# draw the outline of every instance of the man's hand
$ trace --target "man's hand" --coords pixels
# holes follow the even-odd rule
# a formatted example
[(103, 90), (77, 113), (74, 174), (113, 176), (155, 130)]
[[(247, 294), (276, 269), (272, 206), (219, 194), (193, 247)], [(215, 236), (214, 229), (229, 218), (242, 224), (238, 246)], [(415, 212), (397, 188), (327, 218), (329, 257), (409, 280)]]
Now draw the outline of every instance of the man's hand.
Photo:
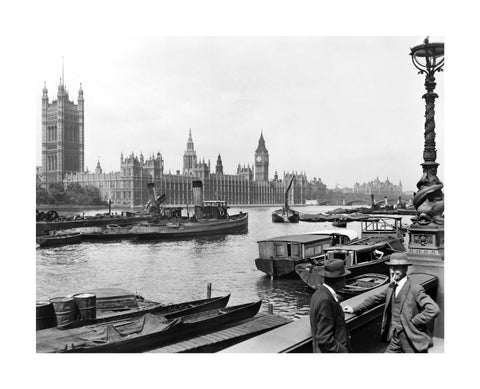
[(352, 307), (348, 305), (344, 305), (346, 306), (343, 306), (343, 311), (347, 313), (354, 313), (354, 311)]

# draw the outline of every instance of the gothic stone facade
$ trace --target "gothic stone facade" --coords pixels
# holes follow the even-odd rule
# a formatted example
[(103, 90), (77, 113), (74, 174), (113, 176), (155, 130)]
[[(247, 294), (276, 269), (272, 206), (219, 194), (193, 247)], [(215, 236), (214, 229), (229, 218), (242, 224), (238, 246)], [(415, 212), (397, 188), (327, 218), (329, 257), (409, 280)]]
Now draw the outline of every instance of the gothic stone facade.
[(65, 86), (61, 79), (57, 94), (57, 99), (49, 103), (48, 92), (45, 84), (43, 89), (42, 100), (42, 162), (41, 173), (45, 183), (62, 182), (68, 172), (84, 172), (84, 104), (83, 91), (81, 85), (78, 94), (78, 104), (74, 104), (70, 99)]
[[(259, 145), (254, 155), (255, 173), (250, 166), (238, 166), (236, 174), (223, 174), (222, 156), (218, 155), (215, 173), (211, 172), (210, 162), (197, 158), (190, 130), (184, 157), (183, 175), (178, 171), (174, 174), (164, 172), (164, 164), (161, 154), (152, 155), (146, 160), (142, 154), (138, 157), (132, 154), (125, 158), (121, 154), (120, 163), (120, 172), (110, 173), (103, 173), (99, 161), (94, 173), (68, 173), (65, 177), (64, 183), (76, 182), (82, 185), (92, 185), (98, 187), (105, 200), (112, 199), (112, 204), (120, 206), (143, 206), (148, 200), (147, 183), (154, 182), (157, 194), (166, 194), (166, 203), (174, 205), (188, 205), (193, 203), (192, 186), (192, 181), (198, 179), (203, 181), (205, 200), (213, 200), (217, 199), (226, 200), (228, 204), (264, 204), (283, 204), (285, 190), (293, 173), (284, 173), (283, 180), (279, 180), (276, 172), (273, 180), (268, 181), (268, 155), (262, 133), (259, 141)], [(290, 191), (289, 204), (304, 204), (307, 180), (305, 174), (296, 174), (295, 182)]]

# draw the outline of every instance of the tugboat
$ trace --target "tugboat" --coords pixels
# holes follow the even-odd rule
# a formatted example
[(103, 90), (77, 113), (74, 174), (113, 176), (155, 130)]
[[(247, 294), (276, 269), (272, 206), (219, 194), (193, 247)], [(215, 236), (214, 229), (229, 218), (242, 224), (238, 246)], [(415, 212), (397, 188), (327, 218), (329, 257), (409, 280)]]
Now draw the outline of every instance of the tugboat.
[[(125, 227), (111, 226), (107, 226), (100, 230), (93, 230), (84, 231), (85, 240), (115, 239), (158, 240), (158, 239), (187, 238), (208, 235), (236, 233), (243, 233), (248, 231), (248, 214), (244, 212), (232, 215), (229, 215), (226, 201), (217, 200), (209, 201), (203, 201), (203, 185), (201, 180), (194, 180), (192, 184), (194, 203), (194, 213), (191, 217), (177, 214), (173, 217), (165, 214), (165, 209), (160, 209), (156, 203), (152, 201), (150, 208), (152, 213), (156, 216), (148, 221)], [(154, 187), (151, 186), (153, 199), (155, 198)]]

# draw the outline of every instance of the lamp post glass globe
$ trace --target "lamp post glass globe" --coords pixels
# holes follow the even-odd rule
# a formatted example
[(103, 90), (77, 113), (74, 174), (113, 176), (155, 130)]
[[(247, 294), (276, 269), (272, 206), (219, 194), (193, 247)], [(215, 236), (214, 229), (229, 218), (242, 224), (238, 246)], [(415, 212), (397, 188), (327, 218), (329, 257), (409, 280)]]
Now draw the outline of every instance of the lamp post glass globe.
[(432, 74), (438, 71), (442, 71), (444, 63), (444, 42), (430, 42), (429, 37), (426, 37), (422, 43), (413, 47), (410, 53), (414, 66), (422, 73)]

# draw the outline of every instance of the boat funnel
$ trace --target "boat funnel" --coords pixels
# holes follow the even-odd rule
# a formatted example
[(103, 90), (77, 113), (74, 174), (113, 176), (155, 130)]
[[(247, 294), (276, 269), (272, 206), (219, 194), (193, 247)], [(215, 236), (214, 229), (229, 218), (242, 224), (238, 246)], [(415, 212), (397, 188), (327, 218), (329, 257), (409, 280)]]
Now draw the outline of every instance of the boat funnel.
[(203, 184), (201, 180), (195, 180), (193, 181), (192, 182), (193, 200), (195, 211), (195, 215), (197, 219), (202, 218), (203, 218), (203, 205), (204, 201), (203, 196)]
[(372, 192), (371, 197), (371, 208), (374, 208), (375, 206), (374, 195)]
[[(149, 203), (150, 213), (154, 214), (158, 212), (158, 207), (156, 199), (156, 193), (154, 181), (149, 183), (147, 183), (148, 192), (150, 200)], [(148, 206), (148, 204), (147, 203), (146, 210)]]
[(155, 183), (153, 182), (149, 182), (151, 183), (147, 183), (148, 192), (151, 203), (152, 204), (156, 204), (156, 198)]

